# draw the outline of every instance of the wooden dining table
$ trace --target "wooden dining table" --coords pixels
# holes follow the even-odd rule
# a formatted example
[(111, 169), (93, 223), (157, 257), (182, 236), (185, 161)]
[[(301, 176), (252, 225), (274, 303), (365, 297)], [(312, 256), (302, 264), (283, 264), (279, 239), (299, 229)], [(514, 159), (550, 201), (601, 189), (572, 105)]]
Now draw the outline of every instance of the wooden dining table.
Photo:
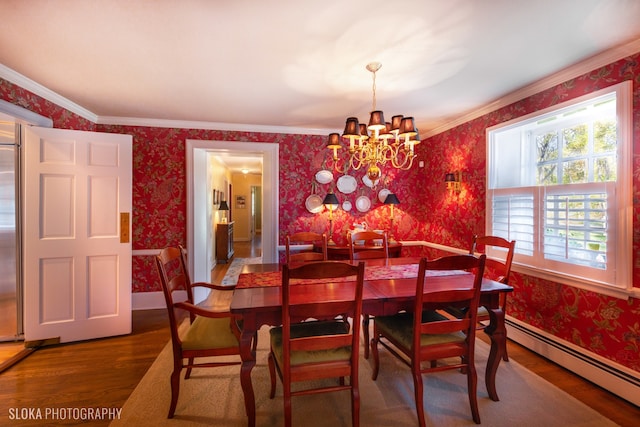
[[(230, 309), (233, 314), (242, 316), (243, 326), (240, 343), (241, 367), (241, 383), (249, 426), (254, 427), (256, 422), (255, 399), (251, 378), (251, 372), (256, 363), (256, 351), (252, 344), (257, 331), (264, 325), (277, 326), (282, 323), (282, 301), (280, 281), (281, 264), (256, 264), (244, 266), (233, 294)], [(415, 294), (417, 267), (420, 257), (366, 260), (363, 294), (363, 312), (374, 316), (391, 315), (401, 310), (412, 311)], [(491, 400), (499, 401), (495, 383), (496, 373), (506, 345), (506, 333), (504, 315), (499, 304), (500, 294), (514, 290), (511, 286), (488, 279), (483, 279), (480, 304), (490, 312), (490, 323), (483, 331), (490, 337), (491, 347), (485, 374), (486, 387)], [(290, 288), (291, 304), (321, 304), (325, 302), (338, 301), (353, 295), (354, 281), (336, 282), (327, 281), (312, 283), (298, 283)], [(446, 290), (468, 285), (473, 279), (473, 275), (465, 272), (455, 274), (427, 276), (425, 292)]]

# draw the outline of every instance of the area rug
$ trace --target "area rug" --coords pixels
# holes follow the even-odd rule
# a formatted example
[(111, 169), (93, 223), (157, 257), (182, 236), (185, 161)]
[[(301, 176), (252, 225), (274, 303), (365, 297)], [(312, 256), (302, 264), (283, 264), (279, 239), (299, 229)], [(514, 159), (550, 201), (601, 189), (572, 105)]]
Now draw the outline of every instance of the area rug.
[[(121, 419), (112, 422), (110, 426), (246, 426), (247, 422), (239, 375), (239, 366), (193, 370), (190, 380), (182, 380), (175, 418), (166, 419), (170, 400), (169, 376), (173, 366), (170, 342), (163, 350), (124, 405)], [(489, 346), (478, 338), (476, 362), (478, 374), (478, 402), (482, 425), (487, 426), (604, 427), (617, 425), (561, 390), (530, 372), (513, 360), (501, 363), (497, 375), (497, 390), (501, 401), (495, 402), (489, 399), (484, 382), (485, 367)], [(417, 425), (412, 379), (408, 369), (381, 347), (380, 352), (381, 362), (380, 373), (376, 381), (371, 380), (371, 360), (360, 359), (361, 426), (400, 427)], [(424, 376), (424, 404), (428, 426), (441, 427), (474, 426), (469, 407), (465, 376), (457, 371), (447, 371)], [(292, 402), (293, 412), (293, 425), (308, 427), (332, 427), (351, 426), (350, 403), (349, 392), (342, 392), (294, 397)], [(275, 399), (269, 399), (269, 376), (267, 364), (268, 328), (264, 327), (259, 332), (257, 363), (252, 372), (252, 379), (256, 403), (256, 424), (258, 426), (284, 426), (282, 388), (279, 379)]]
[(234, 258), (225, 275), (221, 283), (223, 285), (236, 285), (238, 281), (239, 276), (243, 266), (247, 264), (258, 264), (262, 263), (262, 257), (254, 257), (252, 258)]

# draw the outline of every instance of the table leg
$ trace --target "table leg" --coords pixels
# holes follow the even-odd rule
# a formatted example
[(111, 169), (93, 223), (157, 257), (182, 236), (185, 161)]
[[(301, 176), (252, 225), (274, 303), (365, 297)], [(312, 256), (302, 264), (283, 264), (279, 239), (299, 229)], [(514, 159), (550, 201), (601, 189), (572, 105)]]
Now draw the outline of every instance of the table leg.
[(499, 308), (494, 309), (488, 309), (490, 318), (490, 324), (483, 330), (491, 338), (491, 347), (485, 374), (485, 381), (488, 393), (490, 397), (493, 401), (499, 401), (495, 383), (496, 375), (499, 364), (503, 356), (506, 343), (506, 336), (505, 317), (504, 312)]
[(242, 332), (240, 342), (240, 354), (242, 361), (240, 376), (242, 389), (244, 394), (245, 408), (249, 427), (255, 427), (256, 422), (255, 403), (255, 398), (251, 378), (251, 372), (256, 363), (256, 353), (252, 346), (252, 341), (255, 335), (256, 330), (248, 330), (246, 323)]

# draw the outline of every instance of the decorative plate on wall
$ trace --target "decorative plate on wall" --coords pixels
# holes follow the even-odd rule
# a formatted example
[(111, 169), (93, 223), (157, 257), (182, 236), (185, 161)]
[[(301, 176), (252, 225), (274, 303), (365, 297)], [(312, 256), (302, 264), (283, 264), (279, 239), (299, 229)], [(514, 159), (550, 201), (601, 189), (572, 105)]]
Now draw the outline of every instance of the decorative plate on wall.
[(357, 198), (355, 203), (356, 207), (357, 210), (361, 212), (366, 212), (370, 209), (371, 205), (371, 202), (368, 196), (362, 195)]
[(321, 170), (315, 174), (315, 180), (321, 184), (326, 184), (332, 181), (333, 179), (333, 174), (331, 171), (327, 170)]
[(316, 184), (314, 181), (312, 184), (312, 194), (308, 196), (305, 202), (305, 206), (309, 212), (314, 213), (318, 213), (322, 211), (323, 205), (322, 203), (323, 199), (321, 196), (316, 194)]
[(355, 191), (357, 187), (357, 183), (356, 179), (352, 176), (348, 175), (343, 175), (338, 178), (337, 182), (337, 186), (338, 190), (344, 194), (350, 194)]
[(322, 202), (323, 200), (319, 195), (313, 194), (309, 196), (308, 196), (305, 202), (305, 205), (308, 211), (312, 213), (318, 213), (322, 210), (323, 206)]

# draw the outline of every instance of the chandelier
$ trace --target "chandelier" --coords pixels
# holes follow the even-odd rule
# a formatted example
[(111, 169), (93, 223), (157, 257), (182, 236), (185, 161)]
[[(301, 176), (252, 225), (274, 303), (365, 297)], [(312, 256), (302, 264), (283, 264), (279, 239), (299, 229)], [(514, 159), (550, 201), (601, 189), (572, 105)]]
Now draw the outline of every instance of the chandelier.
[[(383, 112), (376, 109), (376, 72), (381, 68), (382, 64), (378, 62), (371, 62), (365, 68), (373, 74), (373, 97), (372, 108), (368, 124), (361, 124), (355, 116), (347, 118), (342, 138), (348, 144), (349, 162), (350, 167), (355, 170), (365, 167), (368, 178), (375, 183), (381, 173), (381, 167), (389, 163), (395, 168), (405, 171), (411, 167), (416, 156), (414, 148), (420, 141), (413, 117), (393, 116), (390, 122), (385, 122)], [(340, 135), (336, 133), (331, 133), (328, 138), (327, 148), (333, 151), (333, 158), (336, 169), (339, 158), (338, 150), (342, 148)]]

